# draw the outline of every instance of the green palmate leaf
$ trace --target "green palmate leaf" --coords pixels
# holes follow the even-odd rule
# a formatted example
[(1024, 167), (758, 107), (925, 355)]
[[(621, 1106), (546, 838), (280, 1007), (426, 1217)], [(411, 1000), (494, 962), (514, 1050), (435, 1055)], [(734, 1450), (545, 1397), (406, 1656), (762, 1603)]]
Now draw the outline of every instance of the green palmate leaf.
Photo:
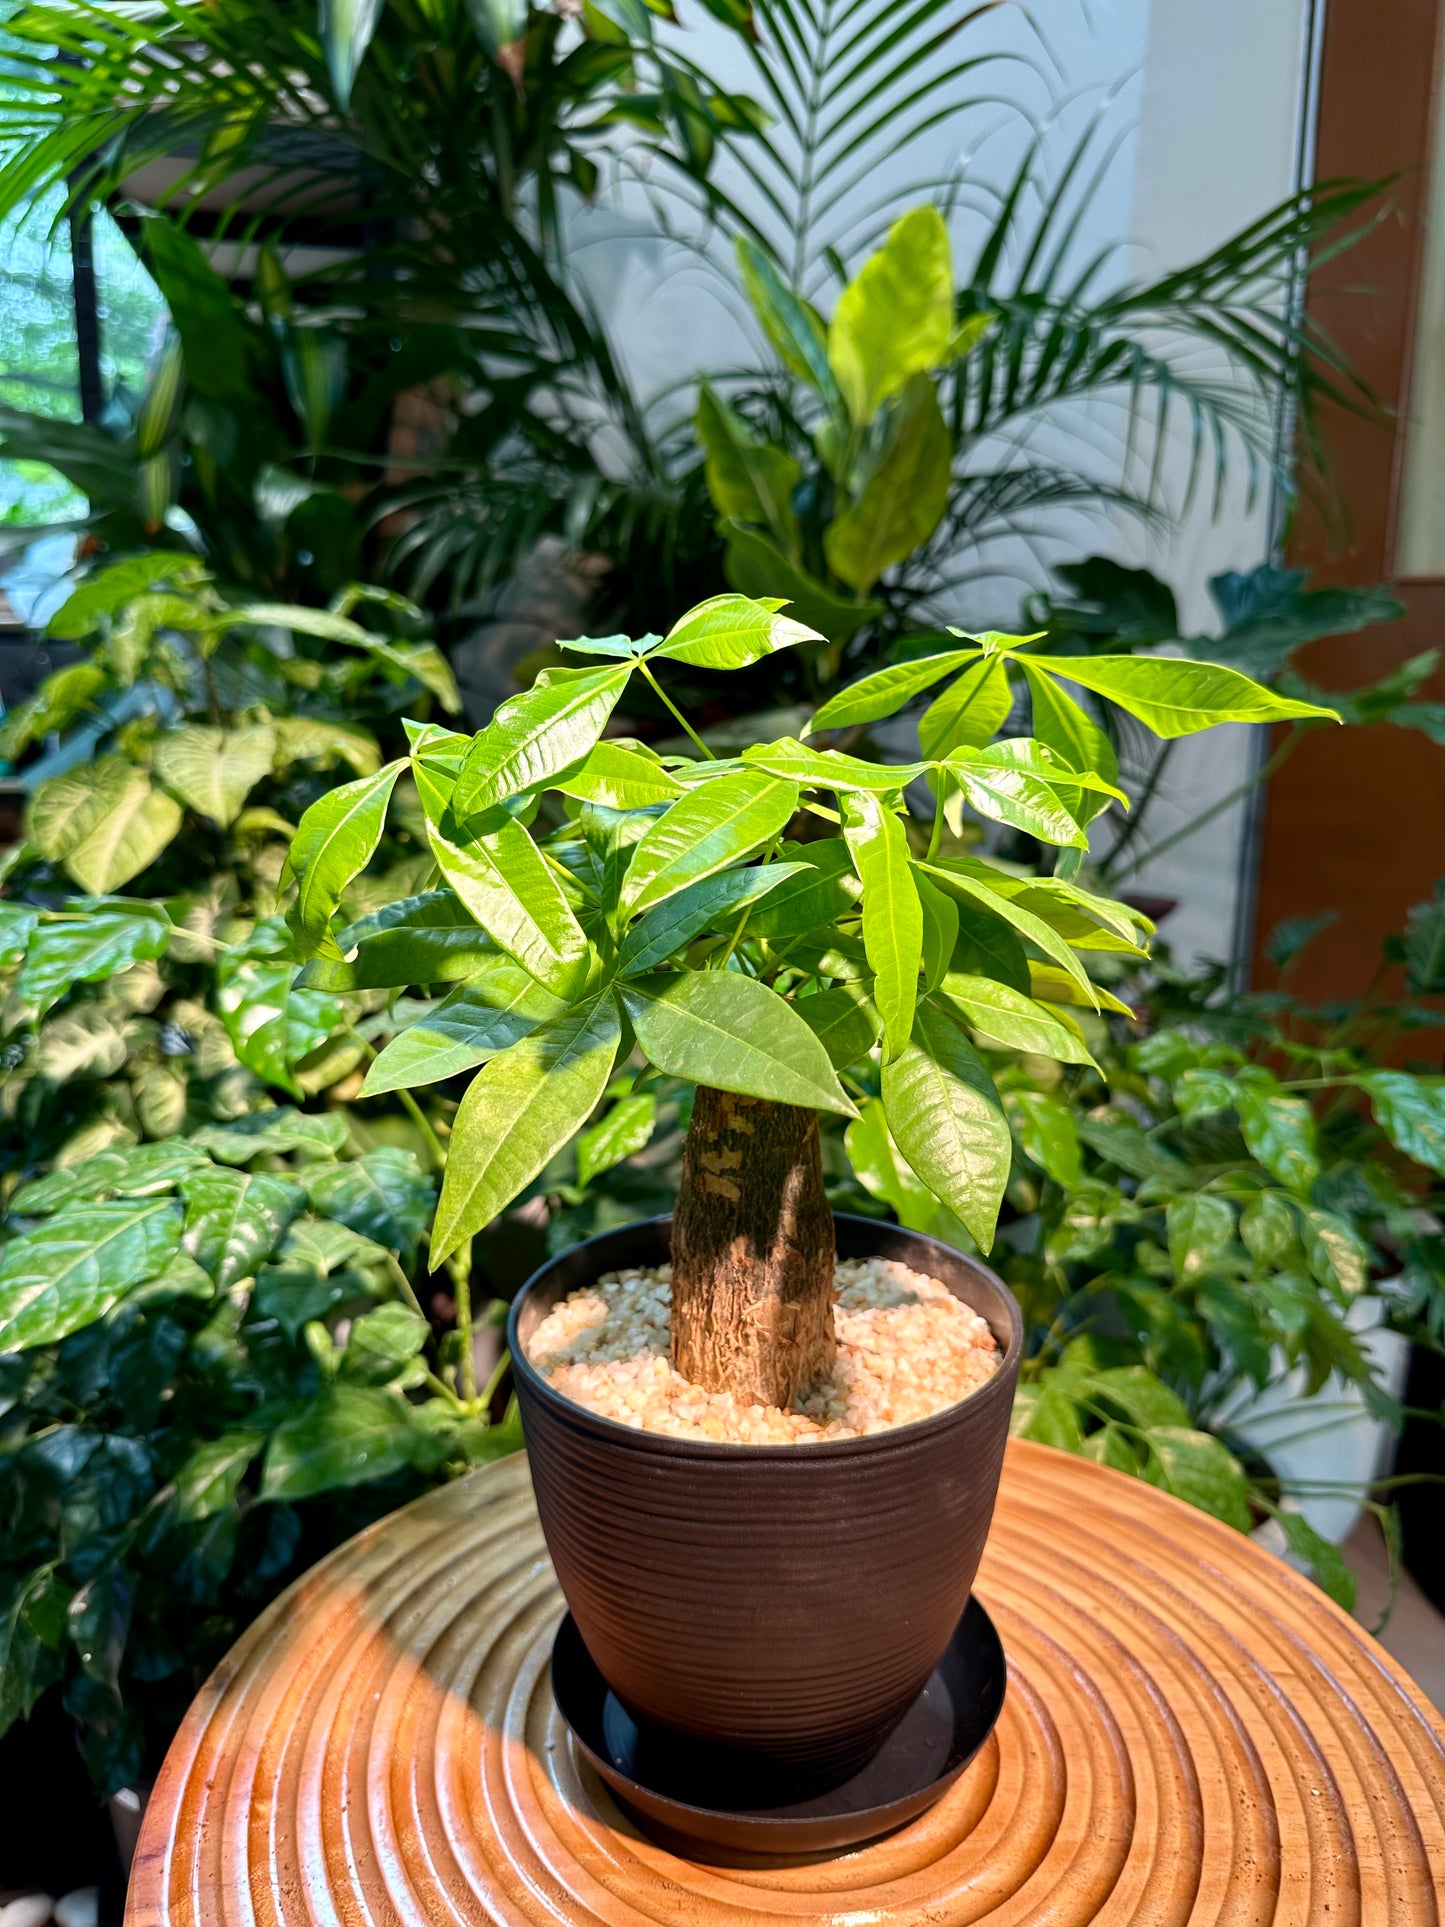
[(791, 548), (797, 543), (797, 523), (791, 495), (803, 475), (800, 464), (786, 452), (759, 439), (738, 413), (722, 402), (708, 383), (701, 383), (694, 427), (706, 458), (706, 478), (710, 497), (722, 516), (763, 524)]
[(201, 1167), (181, 1179), (180, 1190), (187, 1206), (182, 1245), (187, 1254), (211, 1276), (219, 1290), (226, 1290), (244, 1278), (254, 1276), (264, 1260), (269, 1258), (305, 1201), (301, 1187), (283, 1178), (227, 1168)]
[(1175, 1496), (1215, 1516), (1241, 1532), (1248, 1532), (1254, 1524), (1248, 1501), (1249, 1483), (1242, 1466), (1217, 1437), (1185, 1427), (1155, 1427), (1145, 1434), (1158, 1484)]
[(744, 748), (741, 760), (754, 767), (782, 777), (807, 788), (826, 788), (836, 792), (867, 791), (882, 793), (897, 791), (924, 773), (927, 766), (921, 763), (898, 765), (873, 763), (834, 751), (813, 750), (792, 738), (784, 738), (774, 743)]
[(436, 1265), (487, 1224), (520, 1193), (582, 1126), (606, 1089), (621, 1040), (621, 1026), (611, 996), (604, 992), (545, 1024), (484, 1066), (468, 1089), (454, 1123), (443, 1186), (432, 1237), (431, 1258)]
[(882, 403), (902, 389), (910, 376), (938, 369), (949, 359), (954, 327), (954, 290), (948, 233), (941, 214), (932, 206), (913, 209), (892, 225), (885, 246), (873, 255), (840, 296), (828, 334), (828, 360), (855, 425), (870, 423)]
[(349, 1163), (318, 1166), (305, 1175), (306, 1188), (313, 1207), (353, 1230), (364, 1233), (408, 1259), (429, 1222), (435, 1199), (434, 1182), (421, 1168), (414, 1153), (398, 1147), (380, 1146)]
[(888, 567), (906, 559), (935, 532), (947, 508), (952, 480), (952, 443), (933, 387), (926, 377), (918, 374), (905, 387), (895, 430), (887, 450), (850, 507), (828, 526), (823, 543), (827, 560), (835, 575), (861, 592), (867, 592)]
[(970, 664), (952, 685), (926, 709), (919, 723), (919, 743), (926, 757), (939, 758), (964, 747), (981, 747), (989, 743), (1008, 718), (1013, 700), (1004, 656), (992, 655), (981, 657), (972, 652)]
[(1078, 1184), (1082, 1176), (1081, 1147), (1075, 1120), (1067, 1105), (1047, 1091), (1020, 1090), (1009, 1095), (1007, 1105), (1016, 1127), (1020, 1145), (1026, 1157), (1060, 1184), (1071, 1187)]
[(78, 983), (107, 980), (141, 961), (155, 960), (166, 952), (170, 925), (156, 918), (106, 911), (39, 925), (30, 941), (16, 986), (23, 1001), (41, 1014)]
[(577, 1155), (578, 1184), (585, 1187), (595, 1178), (643, 1149), (651, 1139), (656, 1124), (656, 1099), (649, 1093), (634, 1093), (619, 1099), (600, 1122), (579, 1138)]
[(866, 623), (883, 613), (883, 604), (872, 600), (844, 598), (786, 555), (770, 537), (729, 518), (720, 525), (725, 539), (725, 571), (728, 581), (749, 598), (784, 597), (792, 617), (826, 635), (840, 648)]
[(1078, 684), (1108, 698), (1146, 724), (1156, 735), (1168, 739), (1189, 735), (1226, 722), (1261, 723), (1284, 720), (1338, 721), (1333, 710), (1289, 699), (1230, 669), (1216, 665), (1143, 655), (1137, 656), (1074, 658), (1046, 657), (1034, 659), (1036, 671)]
[(1008, 1123), (988, 1071), (961, 1028), (935, 1001), (918, 1006), (911, 1045), (883, 1070), (882, 1096), (891, 1135), (914, 1172), (963, 1223), (982, 1250), (990, 1249), (1012, 1159), (1012, 1141)]
[(1093, 1065), (1093, 1060), (1083, 1040), (1064, 1021), (1041, 1004), (1004, 983), (973, 974), (953, 972), (943, 978), (942, 995), (960, 1011), (985, 1042), (1069, 1063)]
[(923, 943), (922, 962), (924, 995), (930, 994), (937, 988), (952, 965), (959, 938), (960, 916), (957, 902), (919, 872), (915, 872), (914, 880), (923, 914)]
[(978, 650), (971, 648), (923, 657), (875, 672), (842, 690), (817, 711), (806, 734), (880, 720), (896, 713), (923, 692), (958, 669), (979, 662)]
[(297, 898), (288, 920), (310, 950), (339, 960), (341, 953), (329, 924), (347, 885), (369, 864), (379, 844), (393, 787), (405, 764), (396, 760), (373, 775), (341, 786), (327, 793), (306, 811), (290, 848), (288, 865), (298, 882)]
[(145, 770), (131, 766), (124, 783), (109, 798), (106, 812), (64, 858), (65, 868), (85, 890), (97, 896), (116, 891), (148, 867), (173, 839), (183, 822), (181, 809), (171, 797), (153, 787)]
[(684, 796), (656, 821), (635, 847), (621, 891), (620, 909), (630, 917), (697, 881), (764, 848), (785, 827), (797, 808), (797, 786), (766, 774), (740, 772), (713, 779)]
[(881, 1101), (871, 1097), (862, 1104), (859, 1117), (848, 1125), (845, 1139), (849, 1160), (860, 1183), (870, 1194), (891, 1207), (904, 1227), (930, 1234), (950, 1235), (939, 1223), (946, 1214), (931, 1191), (915, 1175), (900, 1154), (890, 1134)]
[(776, 863), (724, 872), (690, 885), (643, 915), (629, 930), (619, 950), (618, 967), (622, 975), (636, 974), (663, 964), (702, 933), (734, 921), (747, 909), (752, 926), (751, 907), (770, 897), (787, 881), (812, 874), (809, 866), (802, 863)]
[(530, 690), (500, 706), (491, 724), (478, 734), (459, 774), (453, 805), (460, 816), (477, 815), (543, 785), (581, 761), (591, 752), (632, 674), (631, 662), (607, 667), (543, 671)]
[(435, 891), (397, 901), (347, 927), (337, 938), (345, 960), (313, 959), (301, 973), (300, 985), (336, 992), (462, 981), (474, 976), (497, 960), (497, 946), (451, 891)]
[(710, 599), (688, 612), (648, 654), (715, 670), (741, 669), (785, 648), (825, 638), (801, 621), (779, 613), (786, 604), (777, 598), (753, 599), (746, 596), (725, 594)]
[(1015, 901), (1006, 886), (1009, 880), (981, 863), (962, 859), (920, 864), (919, 868), (943, 889), (1012, 926), (1015, 931), (1042, 950), (1074, 981), (1092, 1007), (1099, 1007), (1090, 980), (1067, 941), (1030, 908)]
[(829, 359), (827, 331), (812, 306), (791, 290), (771, 258), (751, 240), (739, 236), (735, 246), (742, 279), (753, 308), (767, 336), (790, 371), (811, 385), (830, 406), (839, 396)]
[(1026, 656), (1016, 659), (1028, 683), (1032, 705), (1032, 735), (1076, 770), (1093, 771), (1112, 784), (1118, 782), (1118, 759), (1108, 736), (1064, 690), (1039, 669), (1038, 664)]
[(863, 791), (843, 797), (843, 834), (863, 888), (863, 936), (866, 955), (874, 974), (874, 998), (884, 1029), (886, 1061), (897, 1057), (909, 1044), (918, 992), (923, 940), (923, 913), (911, 865), (907, 836), (902, 818), (876, 796)]
[(1445, 1174), (1445, 1082), (1396, 1071), (1375, 1071), (1359, 1077), (1358, 1082), (1368, 1094), (1377, 1123), (1397, 1149), (1430, 1170)]
[(263, 1434), (238, 1430), (197, 1444), (175, 1474), (179, 1518), (188, 1523), (198, 1523), (230, 1508), (246, 1472), (266, 1442)]
[(261, 1489), (262, 1499), (278, 1502), (299, 1500), (330, 1489), (358, 1485), (387, 1477), (413, 1464), (425, 1440), (404, 1399), (395, 1392), (339, 1383), (325, 1387), (298, 1416), (283, 1421), (271, 1435), (266, 1450)]
[(521, 824), (506, 817), (497, 826), (466, 837), (449, 815), (439, 824), (428, 818), (427, 833), (432, 854), (449, 885), (483, 931), (537, 981), (565, 998), (579, 989), (588, 969), (588, 941), (572, 910), (558, 876)]
[(0, 1268), (0, 1352), (19, 1351), (55, 1343), (106, 1314), (131, 1289), (159, 1273), (178, 1250), (181, 1228), (180, 1211), (168, 1197), (146, 1200), (78, 1203), (7, 1246)]
[(278, 746), (277, 730), (265, 725), (230, 731), (190, 724), (161, 735), (154, 752), (154, 773), (190, 807), (226, 828), (234, 822), (253, 787), (271, 772)]
[(395, 1037), (380, 1053), (368, 1071), (360, 1095), (373, 1096), (390, 1090), (415, 1088), (460, 1074), (507, 1050), (543, 1022), (560, 1017), (566, 1005), (509, 959), (494, 959), (482, 973)]
[(751, 912), (747, 929), (752, 936), (774, 939), (800, 936), (833, 924), (856, 909), (862, 890), (845, 841), (837, 838), (813, 844), (784, 843), (779, 852), (789, 865), (802, 865), (763, 903)]
[(878, 1037), (878, 1022), (873, 1005), (857, 986), (839, 985), (798, 999), (793, 1007), (823, 1045), (835, 1070), (844, 1070), (869, 1053)]
[(1307, 1196), (1320, 1171), (1314, 1114), (1305, 1100), (1241, 1080), (1233, 1096), (1244, 1140), (1252, 1155), (1286, 1188)]
[(584, 802), (626, 812), (672, 801), (682, 794), (682, 787), (652, 753), (637, 745), (601, 740), (580, 767), (557, 779), (549, 786)]
[(853, 1116), (856, 1110), (839, 1085), (824, 1047), (791, 1005), (757, 980), (732, 971), (703, 971), (640, 978), (619, 987), (622, 1000), (645, 1056), (664, 1073), (721, 1090)]

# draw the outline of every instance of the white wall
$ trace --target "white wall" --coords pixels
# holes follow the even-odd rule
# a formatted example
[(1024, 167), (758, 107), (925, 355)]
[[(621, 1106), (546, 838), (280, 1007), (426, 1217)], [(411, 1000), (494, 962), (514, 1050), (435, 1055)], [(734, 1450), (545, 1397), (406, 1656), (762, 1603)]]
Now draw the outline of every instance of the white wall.
[[(1056, 178), (1086, 126), (1097, 123), (1095, 154), (1112, 156), (1072, 246), (1078, 263), (1114, 248), (1106, 280), (1142, 277), (1194, 259), (1289, 195), (1294, 183), (1311, 0), (1057, 0), (1033, 11), (1047, 46), (1022, 7), (1001, 6), (934, 56), (953, 61), (959, 46), (1017, 55), (959, 83), (971, 93), (998, 93), (1000, 102), (938, 127), (906, 155), (878, 149), (848, 211), (854, 260), (885, 214), (929, 197), (928, 183), (960, 178), (967, 188), (997, 186), (1009, 179), (1037, 127), (1044, 179)], [(584, 214), (574, 233), (589, 288), (637, 387), (665, 415), (691, 406), (686, 384), (698, 370), (756, 363), (758, 352), (720, 250), (713, 263), (644, 235), (635, 189), (614, 206)], [(1269, 544), (1269, 500), (1248, 506), (1241, 484), (1215, 518), (1207, 489), (1176, 531), (1161, 538), (1114, 514), (1070, 512), (1052, 517), (1041, 539), (999, 541), (982, 554), (977, 575), (945, 615), (970, 627), (1010, 625), (1025, 590), (1047, 583), (1049, 564), (1100, 552), (1157, 570), (1176, 588), (1186, 631), (1216, 626), (1205, 585), (1212, 574), (1265, 561)], [(1140, 873), (1138, 885), (1182, 900), (1166, 932), (1183, 955), (1229, 956), (1234, 946), (1243, 818), (1237, 810)], [(1159, 836), (1244, 778), (1252, 751), (1246, 732), (1219, 733), (1177, 754), (1155, 823)], [(1028, 433), (1032, 451), (1089, 448), (1096, 474), (1119, 479), (1127, 422), (1121, 405), (1108, 399), (1040, 421)], [(741, 90), (758, 91), (746, 55), (695, 6), (683, 13), (702, 63)], [(953, 219), (957, 259), (977, 246), (982, 217), (964, 206)], [(763, 207), (754, 187), (736, 166), (722, 170), (720, 182), (750, 211)], [(1165, 489), (1178, 502), (1188, 462), (1183, 440), (1164, 465)]]

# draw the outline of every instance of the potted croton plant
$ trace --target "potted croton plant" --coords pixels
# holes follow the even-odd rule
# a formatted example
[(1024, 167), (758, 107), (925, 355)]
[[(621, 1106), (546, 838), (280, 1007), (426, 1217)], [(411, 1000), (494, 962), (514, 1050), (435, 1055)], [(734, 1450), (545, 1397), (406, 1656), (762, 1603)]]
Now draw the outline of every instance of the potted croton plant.
[[(291, 918), (315, 981), (368, 986), (437, 981), (452, 950), (472, 957), (459, 988), (378, 1054), (365, 1090), (406, 1089), (479, 1066), (455, 1117), (430, 1252), (433, 1266), (465, 1249), (586, 1123), (626, 1059), (696, 1086), (675, 1216), (594, 1238), (543, 1269), (514, 1304), (509, 1334), (537, 1501), (559, 1579), (592, 1660), (632, 1714), (733, 1750), (794, 1787), (840, 1782), (879, 1744), (929, 1678), (964, 1610), (992, 1513), (1023, 1337), (1015, 1301), (978, 1259), (894, 1226), (832, 1217), (823, 1191), (818, 1115), (855, 1115), (855, 1067), (877, 1058), (886, 1123), (900, 1155), (986, 1253), (1011, 1165), (1010, 1128), (975, 1039), (1087, 1063), (1076, 1010), (1115, 1004), (1089, 977), (1089, 952), (1140, 952), (1148, 920), (1076, 881), (1091, 819), (1120, 793), (1108, 740), (1069, 688), (1103, 695), (1165, 737), (1227, 721), (1328, 716), (1223, 668), (1168, 659), (1030, 656), (1027, 641), (990, 634), (868, 677), (824, 705), (808, 734), (716, 758), (674, 708), (695, 754), (669, 756), (604, 732), (635, 677), (663, 700), (669, 663), (727, 671), (820, 639), (773, 602), (726, 594), (691, 610), (664, 637), (584, 639), (563, 645), (596, 661), (543, 674), (475, 736), (413, 726), (410, 763), (435, 861), (435, 887), (337, 935), (340, 895), (376, 849), (401, 762), (332, 791), (305, 814), (291, 854), (298, 889)], [(820, 745), (819, 732), (888, 715), (943, 680), (916, 763), (879, 765)], [(944, 842), (957, 803), (1059, 850), (1052, 875), (1027, 876)], [(1031, 733), (996, 740), (1019, 686), (1030, 700)]]

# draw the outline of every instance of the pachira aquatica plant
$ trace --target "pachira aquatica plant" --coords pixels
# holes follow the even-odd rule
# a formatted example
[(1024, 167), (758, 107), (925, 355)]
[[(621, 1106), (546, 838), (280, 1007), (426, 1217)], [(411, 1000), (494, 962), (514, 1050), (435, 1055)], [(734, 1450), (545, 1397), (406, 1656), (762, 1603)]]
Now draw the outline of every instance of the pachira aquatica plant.
[[(761, 1401), (786, 1405), (832, 1361), (832, 1240), (818, 1149), (818, 1114), (856, 1115), (854, 1067), (878, 1053), (886, 1128), (917, 1178), (987, 1251), (1014, 1157), (1008, 1117), (977, 1044), (984, 1035), (1066, 1062), (1092, 1062), (1074, 1012), (1110, 1002), (1088, 973), (1090, 952), (1143, 955), (1148, 919), (1076, 881), (1091, 819), (1120, 791), (1093, 763), (1094, 733), (1066, 687), (1110, 677), (1112, 696), (1160, 733), (1185, 734), (1225, 721), (1329, 716), (1218, 667), (1151, 658), (1030, 661), (1023, 638), (969, 638), (958, 654), (970, 686), (1006, 685), (1014, 664), (1048, 690), (1048, 735), (990, 741), (997, 724), (914, 764), (876, 764), (793, 738), (753, 745), (734, 758), (715, 758), (678, 713), (699, 754), (669, 757), (603, 732), (635, 677), (664, 702), (670, 665), (736, 670), (821, 638), (773, 600), (722, 595), (687, 613), (664, 636), (584, 638), (567, 645), (594, 663), (544, 674), (473, 738), (429, 724), (412, 728), (409, 767), (424, 814), (437, 887), (339, 932), (337, 904), (376, 850), (405, 760), (332, 791), (305, 813), (288, 859), (298, 887), (288, 918), (318, 988), (427, 986), (449, 949), (486, 943), (463, 983), (379, 1051), (361, 1093), (421, 1086), (480, 1065), (451, 1123), (430, 1263), (460, 1255), (592, 1117), (632, 1057), (651, 1075), (696, 1086), (674, 1227), (674, 1351), (684, 1373)], [(984, 819), (1021, 828), (1060, 853), (1053, 876), (1024, 877), (957, 849), (947, 821), (955, 796)], [(932, 790), (933, 821), (913, 819), (908, 796)]]

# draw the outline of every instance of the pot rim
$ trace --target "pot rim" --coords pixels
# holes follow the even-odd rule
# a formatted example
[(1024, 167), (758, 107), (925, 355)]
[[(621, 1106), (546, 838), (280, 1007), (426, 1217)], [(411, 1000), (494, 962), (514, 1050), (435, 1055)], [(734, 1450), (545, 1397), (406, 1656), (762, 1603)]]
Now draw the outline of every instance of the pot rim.
[[(562, 1418), (602, 1438), (668, 1454), (736, 1462), (798, 1462), (799, 1456), (835, 1458), (856, 1456), (929, 1437), (957, 1422), (958, 1415), (984, 1402), (1001, 1399), (1011, 1408), (1024, 1337), (1023, 1314), (1011, 1289), (982, 1260), (945, 1245), (960, 1258), (984, 1272), (1003, 1297), (1009, 1320), (1009, 1338), (998, 1367), (985, 1383), (963, 1399), (926, 1418), (855, 1437), (829, 1440), (756, 1443), (687, 1439), (602, 1417), (557, 1391), (533, 1366), (518, 1341), (518, 1321), (530, 1293), (566, 1254), (549, 1259), (525, 1281), (509, 1308), (506, 1332), (513, 1373), (526, 1383), (530, 1392)], [(653, 1226), (671, 1226), (672, 1214), (663, 1214), (605, 1231), (568, 1248), (568, 1252), (590, 1249), (626, 1231)], [(834, 1213), (834, 1221), (895, 1232), (943, 1246), (944, 1240), (897, 1225), (851, 1213)]]

